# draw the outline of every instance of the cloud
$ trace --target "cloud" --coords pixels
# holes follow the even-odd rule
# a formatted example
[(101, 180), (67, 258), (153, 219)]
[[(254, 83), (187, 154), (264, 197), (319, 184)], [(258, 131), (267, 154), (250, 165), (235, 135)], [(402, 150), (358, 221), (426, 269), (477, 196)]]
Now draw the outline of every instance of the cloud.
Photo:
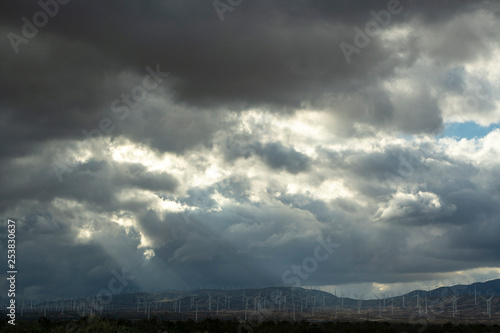
[[(115, 3), (111, 1), (70, 2), (15, 53), (7, 37), (0, 46), (2, 56), (0, 86), (0, 181), (0, 217), (18, 220), (20, 261), (27, 267), (19, 287), (32, 294), (96, 293), (114, 274), (128, 265), (136, 279), (128, 287), (173, 288), (190, 285), (241, 286), (282, 283), (282, 273), (312, 255), (319, 236), (342, 245), (303, 284), (387, 283), (431, 280), (456, 271), (498, 267), (497, 222), (499, 215), (499, 130), (493, 130), (481, 139), (439, 137), (447, 124), (471, 121), (486, 126), (499, 123), (498, 5), (489, 1), (401, 2), (402, 10), (377, 34), (347, 62), (339, 43), (355, 43), (356, 35), (381, 11), (387, 9), (388, 1), (245, 1), (220, 20), (211, 2), (191, 0), (162, 2), (152, 1)], [(0, 32), (4, 37), (10, 32), (22, 34), (23, 17), (30, 19), (40, 8), (36, 2), (16, 1), (0, 14)]]
[(405, 193), (396, 193), (388, 203), (377, 212), (377, 218), (392, 221), (399, 222), (417, 219), (433, 218), (442, 215), (450, 215), (457, 209), (453, 204), (445, 208), (436, 194), (428, 192), (419, 192), (415, 194)]

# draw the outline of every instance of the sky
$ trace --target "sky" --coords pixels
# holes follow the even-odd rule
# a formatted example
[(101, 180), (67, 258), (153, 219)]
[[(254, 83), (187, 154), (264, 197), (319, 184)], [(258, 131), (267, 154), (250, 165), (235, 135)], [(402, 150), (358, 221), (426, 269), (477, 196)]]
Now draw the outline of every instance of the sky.
[(417, 287), (427, 289), (446, 284), (482, 281), (500, 277), (500, 63), (500, 4), (494, 1), (459, 1), (235, 0), (205, 1), (197, 0), (101, 1), (53, 0), (31, 1), (3, 0), (0, 12), (0, 218), (4, 227), (1, 249), (6, 250), (7, 219), (16, 221), (17, 291), (27, 297), (59, 297), (108, 291), (255, 287), (273, 285), (307, 286), (356, 293), (399, 292)]

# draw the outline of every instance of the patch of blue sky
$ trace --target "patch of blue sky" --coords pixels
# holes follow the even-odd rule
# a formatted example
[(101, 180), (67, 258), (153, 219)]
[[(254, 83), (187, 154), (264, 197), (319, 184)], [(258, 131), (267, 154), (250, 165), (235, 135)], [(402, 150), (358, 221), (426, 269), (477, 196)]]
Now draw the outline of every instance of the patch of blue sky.
[(445, 128), (444, 131), (436, 136), (438, 139), (445, 137), (451, 137), (459, 139), (465, 138), (467, 139), (480, 138), (484, 137), (489, 133), (495, 129), (500, 128), (500, 123), (492, 124), (489, 126), (482, 126), (474, 122), (466, 122), (462, 123), (451, 123), (445, 124)]

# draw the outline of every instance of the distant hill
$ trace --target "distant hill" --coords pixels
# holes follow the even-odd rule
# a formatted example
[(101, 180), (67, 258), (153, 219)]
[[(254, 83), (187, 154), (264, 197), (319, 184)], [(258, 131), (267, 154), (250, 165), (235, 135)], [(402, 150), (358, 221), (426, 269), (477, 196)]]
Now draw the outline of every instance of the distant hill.
[[(357, 298), (344, 296), (340, 294), (336, 295), (324, 291), (299, 287), (268, 287), (264, 288), (230, 290), (204, 289), (189, 291), (169, 291), (154, 293), (137, 293), (133, 295), (114, 295), (115, 301), (127, 298), (129, 307), (132, 301), (136, 304), (138, 299), (150, 299), (163, 304), (172, 303), (179, 300), (182, 308), (192, 308), (191, 303), (197, 301), (205, 308), (215, 309), (218, 302), (220, 308), (229, 308), (235, 310), (243, 310), (247, 307), (254, 309), (259, 303), (261, 307), (289, 308), (291, 303), (295, 303), (296, 308), (311, 308), (311, 306), (320, 307), (332, 307), (336, 306), (348, 309), (356, 309), (359, 305)], [(496, 279), (485, 282), (480, 282), (469, 285), (461, 285), (447, 286), (429, 290), (414, 290), (404, 294), (388, 294), (384, 296), (386, 305), (394, 300), (394, 306), (411, 305), (416, 304), (417, 295), (422, 298), (426, 297), (429, 299), (456, 296), (473, 296), (475, 291), (478, 298), (494, 295), (500, 296), (500, 279)], [(377, 307), (379, 301), (372, 295), (365, 295), (361, 301), (363, 307)], [(384, 299), (380, 296), (383, 303)]]
[(485, 295), (483, 296), (494, 294), (500, 296), (500, 279), (497, 279), (484, 282), (477, 282), (469, 285), (465, 285), (461, 284), (452, 286), (445, 286), (428, 291), (420, 290), (415, 290), (408, 293), (407, 295), (411, 296), (415, 296), (417, 293), (423, 295), (434, 296), (459, 295), (472, 295), (476, 291), (480, 295)]
[[(341, 294), (335, 295), (324, 291), (299, 287), (272, 287), (230, 290), (206, 289), (178, 291), (144, 292), (133, 292), (106, 296), (104, 300), (96, 296), (45, 300), (22, 300), (18, 306), (27, 318), (35, 319), (42, 315), (54, 318), (64, 318), (68, 319), (91, 315), (111, 316), (118, 318), (150, 318), (156, 316), (173, 319), (193, 319), (213, 317), (229, 319), (234, 318), (245, 318), (257, 314), (285, 319), (296, 318), (322, 320), (330, 320), (338, 318), (345, 320), (356, 320), (374, 318), (396, 320), (408, 320), (408, 318), (438, 318), (444, 322), (455, 318), (467, 321), (476, 322), (490, 318), (500, 318), (500, 279), (484, 282), (474, 283), (470, 285), (458, 285), (442, 287), (431, 290), (415, 290), (402, 294), (386, 294), (378, 299), (373, 295), (363, 295), (347, 297)], [(491, 304), (491, 313), (487, 313), (487, 302)]]

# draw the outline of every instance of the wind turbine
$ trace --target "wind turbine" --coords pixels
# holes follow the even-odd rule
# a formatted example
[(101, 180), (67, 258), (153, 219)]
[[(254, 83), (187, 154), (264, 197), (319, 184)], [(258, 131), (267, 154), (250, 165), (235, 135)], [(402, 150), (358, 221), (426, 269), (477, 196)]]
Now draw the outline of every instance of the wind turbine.
[(391, 305), (391, 315), (394, 315), (394, 297), (392, 297), (390, 301)]
[(216, 311), (216, 313), (217, 317), (218, 316), (219, 310), (219, 304), (221, 304), (220, 299), (221, 296), (219, 295), (217, 295)]
[(292, 297), (293, 311), (293, 320), (295, 323), (296, 318), (295, 305), (295, 300), (293, 290), (292, 288), (291, 293)]
[(279, 305), (279, 309), (280, 309), (280, 301), (279, 299), (281, 295), (281, 291), (276, 289), (271, 292), (270, 297), (272, 303), (277, 304)]
[(38, 297), (40, 297), (43, 301), (43, 311), (44, 315), (42, 316), (47, 317), (47, 313), (46, 308), (47, 300), (42, 297), (38, 295)]
[(261, 298), (260, 296), (261, 292), (259, 292), (257, 296), (254, 296), (254, 311), (257, 311), (257, 307), (260, 311), (261, 307)]
[(455, 295), (454, 293), (451, 297), (452, 299), (452, 308), (453, 316), (454, 318), (457, 311), (457, 299), (458, 299)]
[[(266, 293), (262, 299), (263, 308), (265, 309), (268, 304), (272, 304), (273, 302), (272, 303), (271, 295), (268, 296), (268, 292), (266, 292)], [(293, 294), (293, 291), (292, 292)]]
[(312, 316), (314, 316), (314, 307), (315, 309), (317, 295), (315, 296), (307, 296), (310, 297), (313, 299), (312, 312)]
[(88, 303), (90, 304), (89, 308), (90, 306), (90, 316), (93, 316), (94, 303), (94, 299), (95, 298), (91, 297), (88, 299)]
[(223, 293), (224, 301), (224, 307), (228, 308), (227, 307), (227, 293)]
[(154, 299), (159, 295), (155, 294), (157, 295), (146, 295), (142, 297), (145, 308), (145, 313), (147, 316), (148, 321), (151, 317), (151, 306), (153, 305)]
[[(247, 319), (247, 313), (248, 307), (248, 303), (251, 297), (246, 297), (245, 307), (244, 318), (246, 322)], [(255, 301), (255, 296), (254, 298), (254, 303)]]
[(86, 304), (86, 300), (84, 298), (80, 303), (80, 309), (81, 307), (83, 311), (82, 312), (82, 316), (85, 317)]
[(385, 293), (381, 293), (381, 295), (383, 302), (383, 306), (385, 310), (386, 304), (386, 295)]
[(476, 285), (474, 288), (474, 293), (473, 293), (474, 295), (475, 305), (477, 305), (477, 295), (479, 295), (479, 293), (477, 293), (476, 289)]
[(362, 298), (364, 295), (365, 294), (360, 295), (360, 296), (356, 294), (355, 295), (356, 299), (357, 297), (358, 303), (358, 314), (362, 313), (361, 312), (362, 302)]
[(245, 300), (246, 296), (244, 291), (243, 293), (242, 298), (242, 306), (246, 305), (245, 304)]
[(424, 301), (425, 301), (425, 310), (424, 312), (427, 316), (427, 306), (428, 302), (427, 297), (427, 293), (425, 293), (425, 298), (421, 297), (419, 292), (418, 291), (416, 296), (417, 298), (417, 305), (419, 318), (422, 314), (421, 302)]
[(137, 313), (139, 313), (139, 309), (141, 304), (141, 296), (137, 296), (139, 295), (135, 296), (137, 297)]
[(344, 294), (342, 290), (341, 292), (341, 305), (343, 308), (344, 304)]
[[(43, 305), (44, 317), (46, 317), (47, 309), (50, 312), (52, 309), (52, 302), (51, 300), (47, 300), (40, 296), (38, 296), (39, 298), (43, 300)], [(42, 308), (39, 304), (40, 308), (40, 312)]]
[(335, 319), (337, 319), (338, 313), (338, 301), (339, 301), (338, 297), (335, 297)]
[[(183, 298), (181, 294), (178, 298), (178, 313), (181, 313), (181, 303)], [(156, 305), (158, 305), (158, 302), (156, 302)]]
[(195, 299), (195, 321), (199, 320), (198, 319), (198, 307), (199, 301), (200, 303), (203, 299), (202, 298), (197, 301)]
[(381, 300), (377, 295), (373, 294), (378, 300), (379, 317), (381, 317)]
[(425, 312), (424, 312), (427, 317), (428, 311), (428, 303), (427, 292), (425, 295)]
[(95, 310), (99, 312), (99, 316), (103, 316), (102, 315), (103, 310), (107, 308), (107, 305), (103, 304), (97, 299), (97, 297), (96, 296), (95, 303)]
[(482, 297), (487, 303), (487, 313), (490, 319), (491, 317), (491, 301), (493, 297), (494, 293), (493, 293), (489, 299), (487, 299), (483, 297)]
[(212, 300), (211, 293), (208, 293), (209, 310), (211, 313), (212, 309)]
[[(24, 294), (22, 298), (21, 309), (21, 318), (23, 315), (25, 304), (25, 298)], [(61, 301), (61, 305), (62, 311), (61, 313), (64, 313), (64, 307), (62, 302), (64, 301)]]
[(405, 305), (405, 292), (402, 292), (402, 306), (404, 309)]

